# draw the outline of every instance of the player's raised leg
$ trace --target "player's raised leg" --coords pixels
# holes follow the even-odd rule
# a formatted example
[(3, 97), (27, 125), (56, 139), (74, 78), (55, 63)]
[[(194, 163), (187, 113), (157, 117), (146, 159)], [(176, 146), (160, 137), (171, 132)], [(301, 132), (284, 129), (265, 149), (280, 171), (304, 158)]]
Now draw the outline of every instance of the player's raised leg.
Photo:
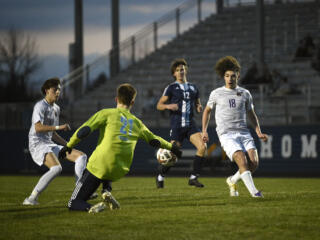
[(72, 152), (66, 156), (67, 160), (68, 160), (75, 163), (74, 169), (76, 181), (76, 185), (81, 178), (84, 170), (85, 170), (87, 162), (87, 155), (80, 151), (75, 149), (72, 149)]

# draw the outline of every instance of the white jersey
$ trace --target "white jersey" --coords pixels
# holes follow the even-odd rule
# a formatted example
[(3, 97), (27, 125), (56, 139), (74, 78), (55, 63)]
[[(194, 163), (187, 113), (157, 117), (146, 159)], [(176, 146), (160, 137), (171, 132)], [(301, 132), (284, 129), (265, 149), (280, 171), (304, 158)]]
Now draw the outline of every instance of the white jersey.
[(238, 86), (234, 89), (229, 89), (225, 87), (221, 87), (216, 89), (211, 92), (209, 99), (206, 105), (211, 108), (215, 107), (215, 118), (217, 127), (216, 128), (217, 133), (219, 137), (224, 134), (230, 131), (249, 131), (247, 125), (246, 119), (246, 115), (247, 111), (253, 109), (253, 104), (252, 97), (249, 91), (241, 87)]
[(31, 150), (32, 147), (36, 145), (42, 143), (53, 144), (52, 137), (53, 132), (51, 131), (46, 132), (36, 133), (35, 129), (35, 125), (38, 121), (39, 122), (44, 125), (56, 126), (60, 124), (59, 123), (60, 107), (56, 104), (50, 105), (44, 98), (36, 103), (33, 110), (31, 127), (29, 133), (29, 149)]

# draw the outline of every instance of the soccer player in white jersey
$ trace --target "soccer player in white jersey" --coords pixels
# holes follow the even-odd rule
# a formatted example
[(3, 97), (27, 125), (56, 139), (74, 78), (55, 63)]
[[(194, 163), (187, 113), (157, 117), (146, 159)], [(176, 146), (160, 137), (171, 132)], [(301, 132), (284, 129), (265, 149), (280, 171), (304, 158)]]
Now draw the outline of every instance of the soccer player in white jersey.
[[(238, 165), (239, 169), (234, 175), (227, 178), (227, 182), (230, 192), (230, 196), (238, 196), (239, 194), (235, 185), (241, 178), (252, 197), (263, 197), (261, 193), (256, 188), (251, 175), (258, 167), (258, 155), (254, 141), (247, 126), (246, 117), (251, 121), (258, 137), (263, 141), (267, 141), (268, 136), (262, 133), (260, 127), (258, 119), (254, 110), (252, 97), (249, 91), (237, 85), (237, 82), (240, 76), (240, 65), (234, 57), (230, 56), (226, 56), (218, 60), (215, 67), (215, 71), (219, 77), (223, 78), (225, 82), (225, 86), (215, 89), (211, 93), (202, 117), (202, 131), (204, 143), (209, 141), (207, 129), (211, 111), (215, 106), (215, 112), (216, 130), (222, 147), (231, 161), (233, 161)], [(247, 152), (249, 158), (245, 157)]]
[[(66, 141), (62, 137), (58, 135), (56, 131), (66, 131), (71, 130), (68, 124), (59, 125), (59, 121), (60, 107), (55, 103), (58, 99), (61, 91), (60, 84), (60, 80), (57, 78), (53, 78), (46, 80), (41, 89), (42, 92), (45, 97), (36, 103), (33, 110), (31, 127), (29, 133), (29, 150), (34, 161), (34, 162), (40, 166), (44, 164), (49, 169), (39, 180), (32, 192), (30, 196), (23, 201), (23, 205), (38, 205), (38, 197), (40, 193), (44, 191), (50, 182), (61, 173), (62, 168), (57, 157), (60, 150), (66, 145)], [(87, 155), (75, 149), (73, 149), (66, 157), (66, 159), (75, 163), (75, 169), (76, 181), (80, 179), (85, 168), (86, 168), (87, 159)]]

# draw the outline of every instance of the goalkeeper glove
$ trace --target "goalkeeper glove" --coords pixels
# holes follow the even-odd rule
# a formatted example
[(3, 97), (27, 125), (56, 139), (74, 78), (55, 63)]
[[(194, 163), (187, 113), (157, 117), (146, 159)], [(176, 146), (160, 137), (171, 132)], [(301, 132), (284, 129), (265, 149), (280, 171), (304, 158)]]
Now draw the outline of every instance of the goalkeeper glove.
[(59, 151), (58, 158), (59, 156), (59, 160), (62, 160), (66, 158), (66, 153), (68, 152), (70, 154), (72, 150), (72, 148), (65, 146)]
[(172, 148), (171, 149), (172, 153), (173, 153), (179, 158), (181, 158), (182, 154), (182, 151), (181, 151), (179, 146), (174, 142), (173, 144), (172, 142)]

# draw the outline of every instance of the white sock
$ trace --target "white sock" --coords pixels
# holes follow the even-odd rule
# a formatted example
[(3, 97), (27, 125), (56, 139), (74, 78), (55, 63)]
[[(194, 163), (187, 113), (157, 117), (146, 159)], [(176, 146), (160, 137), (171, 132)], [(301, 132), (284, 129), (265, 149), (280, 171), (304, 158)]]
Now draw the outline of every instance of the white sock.
[(87, 162), (87, 156), (88, 155), (84, 154), (80, 156), (75, 160), (75, 168), (74, 168), (76, 180), (76, 185), (77, 183), (81, 178), (84, 170), (85, 170)]
[(194, 175), (192, 173), (190, 176), (191, 181), (192, 179), (196, 179), (198, 177)]
[(255, 186), (252, 178), (251, 173), (250, 171), (246, 171), (241, 174), (241, 178), (245, 185), (248, 190), (252, 196), (258, 192), (258, 191)]
[(231, 182), (235, 184), (236, 183), (241, 179), (240, 171), (238, 170), (233, 176), (232, 175), (230, 179), (231, 181)]
[(43, 191), (45, 190), (45, 189), (52, 180), (61, 173), (62, 169), (61, 165), (56, 165), (52, 167), (51, 167), (39, 180), (37, 184), (33, 190), (30, 196), (30, 198), (37, 199), (38, 195)]
[(35, 189), (34, 189), (31, 194), (30, 197), (30, 198), (35, 199), (37, 199), (39, 195), (39, 192)]
[(160, 174), (158, 176), (158, 181), (164, 181), (164, 177)]

